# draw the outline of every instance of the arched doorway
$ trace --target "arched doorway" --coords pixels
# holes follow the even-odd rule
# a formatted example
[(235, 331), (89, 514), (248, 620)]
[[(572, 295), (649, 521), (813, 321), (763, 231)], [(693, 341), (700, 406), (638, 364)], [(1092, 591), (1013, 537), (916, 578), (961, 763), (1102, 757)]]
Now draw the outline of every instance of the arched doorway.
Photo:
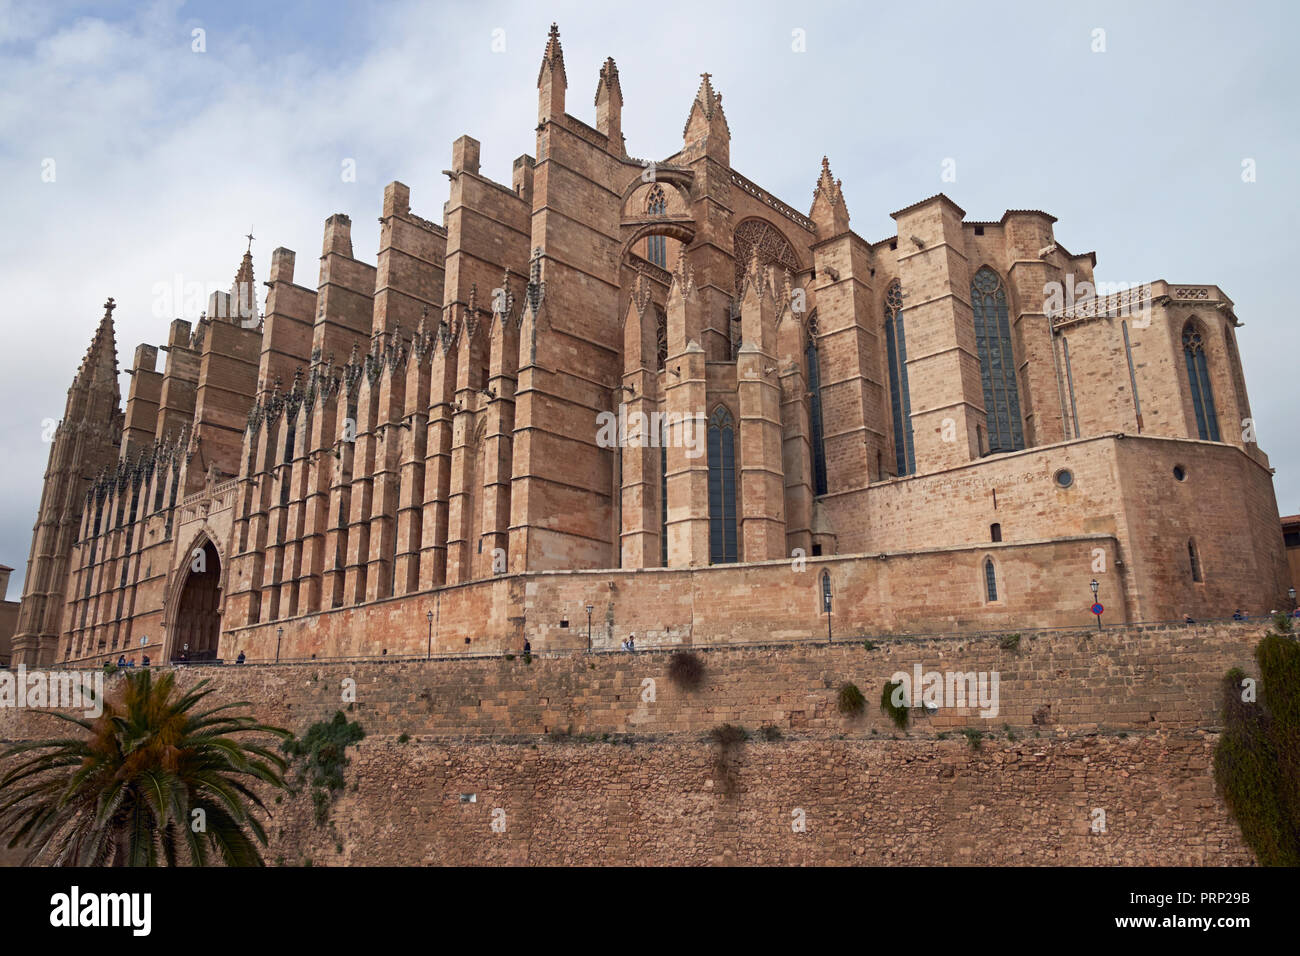
[(216, 660), (220, 631), (220, 615), (221, 599), (220, 576), (221, 568), (218, 553), (210, 540), (204, 539), (201, 545), (197, 543), (190, 554), (172, 628), (171, 657), (173, 661), (201, 662)]

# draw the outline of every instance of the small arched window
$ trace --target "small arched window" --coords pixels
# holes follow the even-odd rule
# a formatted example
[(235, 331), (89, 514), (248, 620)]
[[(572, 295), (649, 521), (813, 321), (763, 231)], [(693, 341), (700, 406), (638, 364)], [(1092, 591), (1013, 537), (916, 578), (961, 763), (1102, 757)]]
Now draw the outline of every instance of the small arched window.
[(1193, 582), (1203, 582), (1203, 573), (1197, 548), (1193, 539), (1188, 539), (1187, 546), (1191, 573)]
[[(659, 235), (647, 237), (647, 257), (650, 262), (662, 268), (666, 268), (666, 237)], [(661, 186), (656, 185), (650, 192), (647, 201), (647, 213), (651, 216), (664, 216), (667, 211), (666, 197)]]
[(986, 595), (986, 600), (991, 603), (998, 601), (998, 592), (997, 588), (995, 567), (991, 558), (986, 558), (984, 564), (984, 580)]
[(977, 271), (971, 283), (971, 301), (973, 310), (977, 349), (979, 355), (987, 423), (989, 453), (995, 453), (1024, 449), (1024, 441), (1015, 364), (1009, 325), (1007, 298), (1003, 284), (997, 273), (986, 266)]
[(1190, 318), (1184, 327), (1182, 337), (1185, 361), (1198, 433), (1200, 440), (1220, 441), (1220, 436), (1211, 381), (1209, 376), (1204, 342), (1199, 327)]
[(912, 424), (910, 416), (910, 396), (908, 382), (906, 341), (901, 284), (896, 279), (887, 289), (884, 326), (889, 373), (890, 396), (896, 459), (896, 474), (901, 476), (915, 472), (915, 459)]
[(710, 563), (729, 563), (738, 561), (735, 481), (734, 420), (725, 406), (719, 405), (711, 415), (708, 427), (708, 480), (710, 555)]

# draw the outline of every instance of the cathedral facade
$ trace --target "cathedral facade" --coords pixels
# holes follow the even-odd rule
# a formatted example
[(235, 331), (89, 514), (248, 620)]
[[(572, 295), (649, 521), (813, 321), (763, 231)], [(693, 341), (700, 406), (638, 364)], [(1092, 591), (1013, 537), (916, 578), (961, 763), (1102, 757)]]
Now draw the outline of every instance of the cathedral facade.
[(682, 643), (1091, 623), (1094, 599), (1115, 623), (1226, 615), (1278, 605), (1288, 584), (1270, 468), (1254, 437), (1231, 300), (1216, 285), (1155, 282), (1099, 296), (1092, 253), (1072, 254), (1053, 238), (1053, 216), (1028, 209), (977, 222), (942, 193), (893, 212), (897, 234), (874, 242), (853, 232), (840, 183), (824, 158), (806, 215), (733, 169), (721, 96), (704, 73), (676, 152), (657, 162), (626, 155), (618, 71), (611, 58), (598, 71), (593, 127), (566, 112), (567, 76), (558, 31), (553, 27), (539, 69), (536, 155), (516, 158), (510, 185), (481, 175), (479, 143), (465, 135), (454, 143), (441, 225), (412, 213), (408, 187), (393, 182), (384, 191), (377, 262), (355, 258), (346, 214), (327, 218), (316, 287), (297, 283), (294, 251), (274, 249), (260, 315), (251, 251), (199, 322), (173, 321), (164, 347), (137, 347), (122, 410), (111, 298), (73, 384), (52, 446), (12, 653), (29, 666), (149, 657), (155, 661), (442, 653), (616, 646), (633, 631), (641, 645)]

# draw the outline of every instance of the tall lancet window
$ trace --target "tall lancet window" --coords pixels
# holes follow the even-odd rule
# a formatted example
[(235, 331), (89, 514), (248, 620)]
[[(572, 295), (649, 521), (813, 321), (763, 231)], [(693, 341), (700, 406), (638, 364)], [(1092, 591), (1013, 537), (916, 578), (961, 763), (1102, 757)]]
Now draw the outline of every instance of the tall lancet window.
[(666, 445), (661, 444), (660, 465), (660, 550), (661, 566), (668, 567), (668, 490)]
[(718, 405), (710, 418), (708, 426), (708, 478), (710, 563), (729, 563), (738, 561), (734, 442), (735, 427), (731, 414), (724, 406)]
[(1220, 436), (1212, 388), (1209, 376), (1204, 345), (1199, 328), (1193, 320), (1189, 320), (1184, 327), (1182, 337), (1185, 359), (1199, 438), (1203, 440), (1220, 441)]
[(823, 495), (827, 493), (827, 474), (818, 352), (816, 341), (817, 329), (815, 313), (808, 319), (806, 357), (808, 371), (809, 411), (810, 423), (814, 494)]
[(901, 285), (896, 279), (889, 287), (886, 294), (885, 334), (889, 374), (890, 394), (896, 461), (896, 474), (901, 476), (913, 473), (916, 469), (912, 425), (910, 417), (910, 397), (908, 384), (906, 340)]
[(1021, 415), (1015, 364), (1011, 341), (1006, 292), (999, 275), (987, 266), (976, 272), (971, 284), (971, 298), (987, 420), (989, 454), (1023, 449), (1025, 445)]
[[(666, 237), (659, 235), (647, 237), (647, 257), (650, 262), (662, 268), (666, 268)], [(666, 197), (661, 186), (656, 185), (650, 192), (647, 201), (647, 213), (651, 216), (661, 216), (666, 215), (667, 209)]]

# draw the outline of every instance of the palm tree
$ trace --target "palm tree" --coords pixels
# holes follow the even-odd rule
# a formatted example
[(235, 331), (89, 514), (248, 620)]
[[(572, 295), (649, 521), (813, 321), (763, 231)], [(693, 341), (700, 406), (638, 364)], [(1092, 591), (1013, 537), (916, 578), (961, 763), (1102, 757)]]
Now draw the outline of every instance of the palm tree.
[(8, 847), (28, 846), (27, 865), (111, 866), (206, 865), (214, 851), (229, 866), (263, 866), (255, 839), (265, 847), (266, 831), (248, 805), (264, 813), (267, 809), (252, 784), (285, 789), (286, 759), (256, 742), (236, 741), (234, 735), (251, 734), (290, 738), (289, 731), (256, 722), (252, 717), (224, 713), (247, 703), (231, 703), (199, 711), (195, 707), (211, 693), (206, 679), (187, 692), (177, 690), (172, 672), (153, 680), (148, 669), (126, 676), (118, 699), (106, 701), (103, 714), (92, 720), (49, 712), (88, 731), (89, 735), (23, 743), (8, 749), (3, 758), (27, 755), (0, 779), (0, 833), (13, 831)]

